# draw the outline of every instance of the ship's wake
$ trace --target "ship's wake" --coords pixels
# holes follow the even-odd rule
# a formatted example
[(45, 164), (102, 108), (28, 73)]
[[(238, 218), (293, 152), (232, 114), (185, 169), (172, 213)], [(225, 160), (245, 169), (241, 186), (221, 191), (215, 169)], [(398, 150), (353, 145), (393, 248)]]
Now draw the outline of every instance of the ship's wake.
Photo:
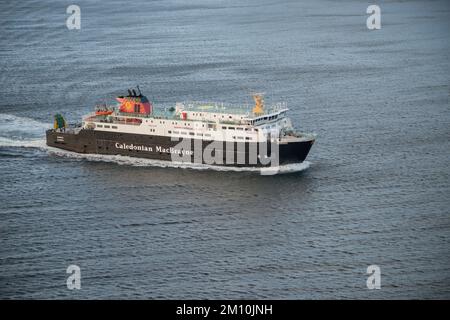
[(297, 164), (282, 165), (277, 167), (261, 168), (237, 167), (209, 165), (203, 164), (187, 163), (148, 159), (116, 155), (82, 154), (63, 150), (47, 146), (44, 138), (46, 129), (51, 128), (50, 124), (40, 122), (32, 119), (6, 114), (0, 114), (0, 148), (29, 148), (38, 149), (52, 156), (63, 157), (74, 160), (82, 160), (98, 162), (106, 162), (129, 166), (170, 168), (176, 168), (200, 170), (228, 171), (241, 172), (257, 172), (266, 175), (289, 173), (302, 171), (308, 168), (311, 163), (307, 161)]
[(51, 124), (41, 122), (34, 119), (8, 114), (0, 114), (0, 147), (9, 147), (36, 148), (44, 150), (47, 148), (44, 137), (46, 129), (51, 128)]

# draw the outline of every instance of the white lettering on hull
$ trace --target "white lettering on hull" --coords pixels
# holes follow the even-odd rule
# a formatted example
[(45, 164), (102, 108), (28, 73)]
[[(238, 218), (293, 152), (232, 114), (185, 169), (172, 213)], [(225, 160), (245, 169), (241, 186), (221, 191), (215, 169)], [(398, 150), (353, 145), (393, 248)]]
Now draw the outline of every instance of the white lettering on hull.
[(157, 152), (171, 154), (189, 155), (193, 155), (194, 153), (193, 151), (189, 150), (173, 148), (174, 147), (168, 147), (168, 148), (160, 146), (156, 146), (155, 149), (151, 146), (128, 144), (115, 142), (115, 148), (118, 149), (134, 151), (138, 151)]
[(118, 149), (131, 150), (144, 151), (153, 152), (153, 148), (151, 146), (137, 145), (131, 144), (127, 144), (117, 143), (116, 141), (115, 146)]

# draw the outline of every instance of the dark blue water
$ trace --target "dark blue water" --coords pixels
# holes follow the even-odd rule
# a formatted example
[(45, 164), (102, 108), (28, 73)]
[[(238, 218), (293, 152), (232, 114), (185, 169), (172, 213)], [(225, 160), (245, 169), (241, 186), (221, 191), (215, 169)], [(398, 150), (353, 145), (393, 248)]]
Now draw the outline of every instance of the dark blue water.
[[(369, 31), (366, 27), (368, 1), (140, 1), (76, 2), (81, 8), (81, 31), (66, 29), (66, 9), (73, 1), (1, 1), (0, 12), (0, 298), (374, 298), (450, 298), (450, 185), (449, 180), (450, 138), (450, 7), (447, 1), (419, 1), (381, 2), (382, 30)], [(294, 123), (304, 131), (317, 133), (318, 138), (303, 170), (274, 176), (262, 176), (254, 172), (217, 171), (166, 167), (162, 164), (117, 157), (82, 157), (46, 149), (43, 136), (55, 112), (61, 112), (71, 121), (77, 121), (103, 99), (110, 99), (137, 84), (157, 105), (187, 100), (209, 100), (231, 102), (250, 102), (250, 92), (265, 91), (267, 101), (287, 101)], [(81, 291), (71, 291), (66, 288), (66, 268), (72, 263), (81, 267)], [(373, 263), (381, 267), (381, 291), (366, 288), (366, 268)]]

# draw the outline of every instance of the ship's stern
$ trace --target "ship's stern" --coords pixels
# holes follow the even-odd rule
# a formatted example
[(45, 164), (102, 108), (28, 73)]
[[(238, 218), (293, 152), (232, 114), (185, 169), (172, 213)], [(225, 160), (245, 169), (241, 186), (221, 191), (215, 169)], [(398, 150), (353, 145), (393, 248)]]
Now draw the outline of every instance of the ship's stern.
[(57, 148), (80, 153), (89, 153), (95, 151), (93, 144), (94, 139), (84, 132), (86, 130), (62, 129), (50, 129), (46, 131), (46, 144), (51, 147)]

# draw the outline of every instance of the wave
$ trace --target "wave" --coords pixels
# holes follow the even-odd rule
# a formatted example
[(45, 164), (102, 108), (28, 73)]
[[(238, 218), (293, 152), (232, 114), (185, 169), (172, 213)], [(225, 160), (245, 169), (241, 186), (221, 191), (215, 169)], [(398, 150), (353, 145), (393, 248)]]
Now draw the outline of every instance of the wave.
[(26, 137), (33, 136), (42, 136), (46, 129), (50, 128), (52, 124), (41, 122), (32, 118), (22, 117), (10, 114), (0, 114), (0, 136), (7, 136), (11, 135), (18, 136), (22, 135)]
[(263, 175), (269, 175), (298, 172), (309, 168), (311, 163), (307, 161), (297, 164), (282, 165), (277, 167), (262, 168), (218, 166), (213, 165), (177, 162), (139, 158), (117, 155), (83, 154), (63, 150), (47, 146), (45, 139), (41, 138), (45, 135), (45, 130), (52, 126), (49, 124), (43, 123), (33, 119), (6, 114), (0, 114), (0, 147), (31, 148), (39, 149), (52, 155), (78, 160), (82, 160), (100, 162), (108, 162), (120, 165), (147, 167), (174, 168), (201, 170), (226, 171), (243, 172), (257, 172)]
[(49, 148), (47, 147), (45, 139), (27, 139), (23, 140), (17, 139), (13, 139), (2, 137), (0, 137), (0, 147), (14, 147), (31, 148), (35, 148), (43, 150), (47, 150)]
[(45, 135), (45, 130), (51, 127), (51, 124), (41, 122), (31, 118), (17, 116), (12, 114), (0, 114), (0, 147), (14, 147), (33, 148), (46, 149), (45, 139), (43, 138)]

